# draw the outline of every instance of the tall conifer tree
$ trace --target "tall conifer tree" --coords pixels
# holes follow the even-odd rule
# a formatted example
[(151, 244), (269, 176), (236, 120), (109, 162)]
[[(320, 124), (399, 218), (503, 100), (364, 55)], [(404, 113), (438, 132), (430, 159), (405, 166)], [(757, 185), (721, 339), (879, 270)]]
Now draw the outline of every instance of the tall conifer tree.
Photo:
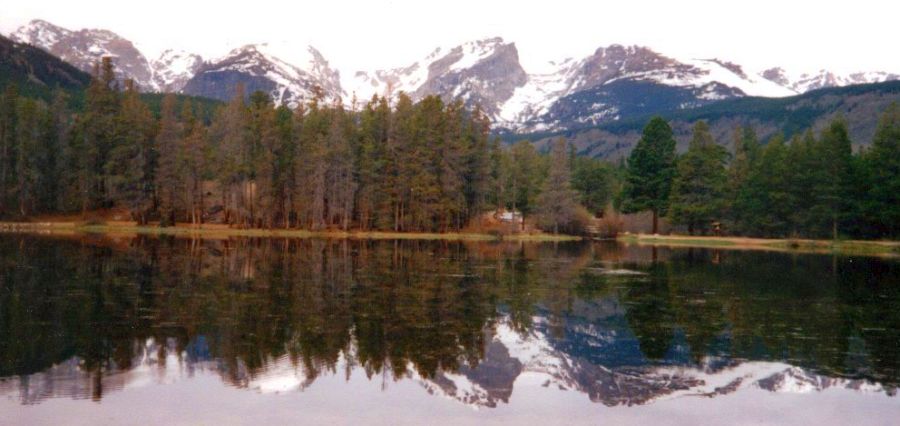
[(652, 233), (658, 233), (658, 217), (666, 214), (669, 204), (669, 196), (675, 172), (675, 150), (676, 142), (671, 128), (667, 122), (660, 117), (653, 117), (645, 127), (641, 138), (628, 158), (623, 196), (623, 211), (628, 212), (635, 212), (647, 210), (652, 211)]
[(714, 141), (707, 124), (703, 121), (699, 121), (694, 125), (692, 138), (687, 152), (677, 160), (676, 176), (672, 186), (670, 213), (673, 224), (685, 224), (690, 234), (708, 229), (714, 220), (720, 219), (726, 203), (727, 171), (725, 165), (728, 153)]

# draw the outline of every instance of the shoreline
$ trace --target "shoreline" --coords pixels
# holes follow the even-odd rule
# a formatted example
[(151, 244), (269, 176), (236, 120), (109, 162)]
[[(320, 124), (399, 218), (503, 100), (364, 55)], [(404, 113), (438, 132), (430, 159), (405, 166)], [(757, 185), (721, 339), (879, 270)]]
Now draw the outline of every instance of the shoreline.
[(654, 246), (712, 248), (735, 250), (757, 250), (796, 253), (826, 253), (852, 255), (864, 255), (888, 257), (900, 257), (900, 241), (860, 240), (850, 240), (780, 239), (741, 237), (722, 237), (675, 235), (628, 234), (617, 237), (616, 241), (632, 244)]
[[(194, 238), (217, 239), (236, 237), (347, 239), (368, 240), (433, 240), (456, 241), (485, 241), (558, 242), (590, 240), (582, 236), (543, 234), (521, 234), (499, 235), (475, 232), (457, 232), (447, 233), (425, 232), (349, 231), (330, 230), (316, 231), (293, 229), (230, 228), (224, 225), (207, 225), (198, 228), (183, 224), (172, 227), (160, 227), (151, 225), (139, 226), (131, 222), (110, 222), (103, 224), (85, 224), (69, 221), (46, 221), (42, 222), (0, 222), (0, 234), (25, 233), (59, 235), (100, 234), (112, 236), (149, 235), (159, 236), (164, 235)], [(889, 257), (900, 257), (900, 241), (856, 240), (776, 239), (743, 237), (727, 237), (672, 235), (626, 234), (617, 237), (614, 241), (641, 246), (710, 248), (733, 250), (756, 250), (792, 253), (824, 253)]]
[(314, 231), (295, 229), (232, 228), (221, 225), (215, 225), (203, 227), (194, 227), (187, 225), (179, 225), (172, 227), (161, 227), (149, 225), (141, 226), (132, 223), (82, 224), (74, 222), (0, 222), (0, 233), (82, 234), (102, 234), (115, 235), (128, 234), (181, 236), (205, 238), (250, 237), (301, 238), (348, 239), (359, 239), (382, 240), (388, 239), (405, 240), (487, 241), (524, 241), (547, 242), (579, 241), (584, 239), (580, 236), (544, 234), (519, 234), (501, 235), (473, 232), (456, 232), (448, 233), (426, 232), (349, 231), (330, 230), (324, 231)]

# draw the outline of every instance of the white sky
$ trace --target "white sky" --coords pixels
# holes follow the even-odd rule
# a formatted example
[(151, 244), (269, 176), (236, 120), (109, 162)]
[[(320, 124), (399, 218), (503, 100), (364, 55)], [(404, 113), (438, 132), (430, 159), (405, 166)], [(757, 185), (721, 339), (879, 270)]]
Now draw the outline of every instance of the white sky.
[(587, 55), (597, 47), (615, 43), (644, 45), (674, 57), (719, 57), (757, 70), (778, 65), (795, 72), (825, 68), (840, 72), (875, 70), (900, 72), (900, 55), (897, 51), (899, 2), (895, 0), (812, 1), (766, 0), (732, 2), (693, 0), (648, 1), (634, 0), (597, 1), (551, 0), (445, 0), (438, 2), (407, 0), (335, 0), (295, 1), (254, 0), (226, 1), (154, 0), (135, 2), (100, 0), (0, 0), (0, 32), (8, 33), (33, 18), (40, 18), (70, 29), (107, 28), (134, 42), (150, 59), (169, 46), (189, 50), (207, 58), (219, 56), (241, 44), (263, 42), (289, 43), (301, 50), (307, 43), (317, 47), (334, 66), (345, 74), (360, 70), (406, 66), (437, 48), (495, 35), (516, 42), (525, 71), (538, 72), (546, 61)]

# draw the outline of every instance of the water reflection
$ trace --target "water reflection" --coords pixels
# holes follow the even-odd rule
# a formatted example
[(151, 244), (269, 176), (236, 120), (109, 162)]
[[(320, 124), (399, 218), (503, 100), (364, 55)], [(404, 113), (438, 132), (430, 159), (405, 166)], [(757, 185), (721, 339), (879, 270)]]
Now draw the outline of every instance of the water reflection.
[(775, 392), (798, 392), (836, 388), (895, 395), (900, 375), (900, 266), (894, 262), (874, 259), (764, 253), (655, 249), (606, 244), (453, 243), (449, 242), (244, 239), (205, 241), (166, 238), (62, 239), (19, 236), (0, 238), (0, 394), (30, 405), (55, 397), (94, 399), (148, 383), (171, 383), (214, 374), (228, 385), (264, 393), (306, 389), (323, 376), (364, 376), (390, 392), (390, 383), (415, 381), (424, 391), (483, 408), (510, 402), (517, 383), (536, 382), (545, 387), (582, 393), (591, 401), (610, 406), (630, 406), (682, 395), (713, 397), (752, 387)]

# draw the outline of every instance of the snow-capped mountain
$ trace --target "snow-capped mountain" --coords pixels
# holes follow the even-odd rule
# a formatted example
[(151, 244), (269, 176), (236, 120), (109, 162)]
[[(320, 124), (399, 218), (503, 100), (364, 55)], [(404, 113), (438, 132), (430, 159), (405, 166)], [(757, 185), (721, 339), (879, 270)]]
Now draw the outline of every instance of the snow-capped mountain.
[(537, 130), (567, 128), (618, 120), (622, 115), (651, 113), (667, 109), (693, 107), (719, 100), (742, 96), (763, 96), (776, 97), (794, 95), (794, 91), (761, 77), (748, 76), (739, 65), (716, 59), (697, 59), (675, 60), (645, 47), (613, 45), (599, 48), (591, 55), (579, 60), (569, 59), (554, 64), (556, 72), (529, 76), (529, 83), (519, 88), (514, 95), (503, 107), (498, 121), (501, 126), (517, 130)]
[[(466, 43), (449, 49), (437, 49), (422, 59), (402, 68), (356, 73), (351, 81), (345, 82), (345, 87), (361, 98), (404, 91), (416, 99), (429, 95), (438, 95), (447, 100), (460, 99), (470, 105), (479, 104), (498, 126), (516, 130), (537, 130), (613, 120), (634, 107), (621, 96), (614, 100), (607, 91), (597, 91), (599, 87), (611, 88), (613, 83), (634, 82), (650, 83), (668, 88), (677, 88), (682, 96), (670, 96), (667, 102), (639, 100), (634, 101), (650, 109), (662, 109), (674, 106), (689, 107), (738, 96), (788, 96), (796, 93), (759, 76), (749, 76), (737, 65), (718, 60), (699, 60), (677, 61), (644, 47), (615, 45), (597, 49), (593, 54), (579, 60), (569, 59), (552, 64), (556, 71), (544, 74), (528, 74), (520, 64), (516, 46), (498, 37)], [(583, 99), (585, 92), (593, 90), (588, 99)]]
[(416, 100), (428, 95), (438, 95), (447, 100), (461, 99), (469, 105), (480, 104), (498, 128), (521, 132), (568, 129), (606, 123), (626, 117), (650, 114), (675, 109), (693, 108), (720, 100), (744, 96), (785, 97), (824, 87), (885, 81), (900, 78), (888, 73), (858, 73), (843, 77), (828, 74), (821, 76), (799, 75), (795, 78), (780, 79), (772, 70), (757, 73), (746, 70), (740, 65), (719, 59), (671, 58), (645, 47), (614, 45), (599, 48), (592, 54), (580, 59), (571, 58), (550, 63), (552, 72), (529, 75), (520, 64), (516, 47), (500, 38), (492, 38), (468, 43), (447, 49), (440, 48), (408, 66), (388, 70), (360, 71), (344, 84), (344, 90), (360, 99), (366, 99), (373, 95), (389, 95), (404, 91)]
[(262, 91), (270, 94), (276, 104), (285, 103), (293, 107), (312, 98), (316, 89), (321, 89), (326, 99), (331, 100), (341, 97), (340, 72), (331, 68), (328, 62), (318, 50), (311, 46), (296, 53), (289, 46), (265, 44), (251, 44), (234, 49), (223, 57), (204, 64), (184, 85), (182, 89), (183, 93), (223, 100), (232, 99), (237, 84), (243, 84), (245, 92)]
[(359, 98), (365, 99), (375, 95), (388, 95), (404, 91), (415, 100), (431, 95), (437, 95), (447, 100), (461, 100), (468, 106), (480, 105), (489, 116), (496, 119), (503, 104), (512, 97), (514, 91), (528, 81), (528, 76), (520, 64), (518, 52), (514, 43), (507, 43), (501, 38), (490, 38), (466, 43), (450, 48), (438, 48), (424, 58), (405, 67), (371, 72), (360, 71), (355, 74), (353, 80), (347, 83), (348, 89)]
[(342, 99), (348, 105), (353, 98), (363, 102), (375, 95), (397, 95), (401, 90), (417, 100), (429, 95), (439, 95), (446, 101), (460, 100), (470, 107), (479, 105), (492, 120), (497, 129), (518, 132), (576, 129), (677, 109), (693, 108), (725, 99), (748, 96), (784, 97), (822, 88), (900, 79), (900, 74), (885, 72), (860, 72), (843, 75), (824, 70), (811, 73), (793, 73), (777, 67), (758, 72), (721, 59), (674, 58), (646, 47), (615, 45), (599, 48), (587, 56), (550, 62), (550, 72), (530, 73), (522, 66), (515, 43), (496, 38), (477, 40), (455, 46), (438, 48), (411, 64), (391, 69), (358, 71), (341, 75), (316, 48), (293, 45), (251, 44), (236, 48), (223, 57), (206, 62), (198, 54), (168, 49), (151, 62), (130, 42), (110, 31), (89, 29), (73, 31), (39, 20), (34, 20), (12, 33), (11, 39), (38, 46), (89, 73), (103, 56), (112, 56), (122, 78), (132, 78), (144, 91), (172, 91), (224, 100), (231, 99), (239, 82), (245, 86), (245, 93), (260, 90), (270, 93), (275, 102), (294, 106), (309, 99), (318, 87), (328, 100)]
[(825, 70), (820, 70), (814, 73), (807, 73), (791, 74), (778, 66), (761, 72), (760, 76), (781, 86), (786, 87), (798, 94), (813, 90), (830, 87), (836, 87), (857, 84), (875, 83), (900, 79), (900, 74), (881, 72), (859, 72), (842, 75)]
[(131, 78), (143, 90), (157, 90), (150, 65), (147, 59), (131, 42), (108, 30), (96, 29), (82, 29), (74, 32), (42, 20), (33, 20), (10, 35), (11, 39), (41, 48), (87, 72), (92, 72), (96, 64), (104, 57), (112, 57), (118, 72), (123, 78)]
[(167, 49), (156, 59), (150, 63), (153, 74), (155, 87), (160, 91), (165, 92), (180, 92), (188, 81), (199, 71), (203, 64), (203, 59), (198, 55), (180, 50)]

